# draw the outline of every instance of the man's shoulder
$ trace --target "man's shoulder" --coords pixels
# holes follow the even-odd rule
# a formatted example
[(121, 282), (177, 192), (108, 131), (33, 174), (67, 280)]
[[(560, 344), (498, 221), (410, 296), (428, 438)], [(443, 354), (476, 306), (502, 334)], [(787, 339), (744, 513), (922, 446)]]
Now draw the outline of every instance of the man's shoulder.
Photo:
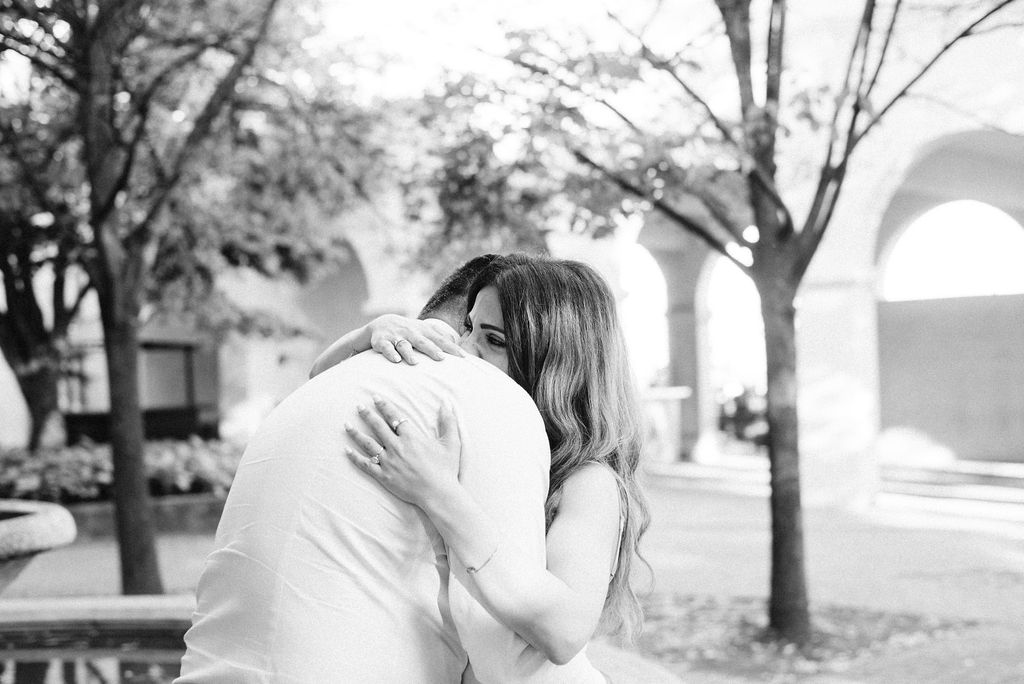
[[(506, 374), (489, 363), (475, 357), (454, 358), (450, 368), (446, 370), (454, 379), (453, 393), (467, 403), (487, 408), (491, 412), (495, 411), (520, 420), (534, 419), (540, 422), (540, 414), (532, 398), (526, 391)], [(436, 365), (440, 366), (450, 362), (447, 360)]]
[(421, 355), (418, 364), (394, 363), (372, 351), (355, 355), (309, 380), (286, 400), (294, 409), (329, 404), (357, 394), (376, 393), (390, 398), (429, 402), (452, 401), (460, 406), (459, 417), (483, 425), (500, 424), (517, 426), (524, 431), (543, 433), (543, 422), (536, 406), (528, 393), (503, 372), (487, 362), (475, 357), (446, 356), (443, 361), (438, 362)]
[(305, 384), (310, 385), (319, 381), (326, 387), (356, 383), (362, 384), (374, 376), (411, 384), (419, 382), (435, 382), (466, 394), (479, 393), (494, 398), (498, 397), (516, 403), (523, 403), (533, 406), (532, 400), (526, 392), (507, 375), (487, 362), (472, 356), (462, 357), (447, 355), (443, 361), (438, 362), (418, 353), (418, 364), (394, 363), (372, 350), (355, 355), (320, 374)]

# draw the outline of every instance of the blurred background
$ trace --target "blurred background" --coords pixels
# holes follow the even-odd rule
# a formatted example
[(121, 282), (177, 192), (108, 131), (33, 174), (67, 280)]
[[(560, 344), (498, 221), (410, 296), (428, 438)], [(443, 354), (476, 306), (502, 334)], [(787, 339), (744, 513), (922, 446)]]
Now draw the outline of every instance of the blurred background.
[[(638, 650), (681, 673), (720, 672), (757, 681), (789, 681), (859, 668), (860, 681), (1008, 681), (1024, 673), (1006, 645), (1003, 670), (979, 672), (970, 653), (938, 673), (912, 663), (869, 672), (866, 647), (913, 633), (927, 649), (945, 633), (967, 634), (962, 620), (1016, 621), (1024, 615), (989, 610), (1007, 590), (1023, 600), (1024, 476), (1024, 2), (1004, 1), (752, 2), (725, 0), (520, 0), (516, 3), (311, 0), (136, 2), (0, 1), (0, 273), (0, 497), (58, 502), (71, 508), (80, 531), (76, 545), (38, 557), (6, 596), (190, 593), (242, 447), (267, 413), (305, 379), (314, 357), (335, 338), (383, 313), (415, 314), (442, 276), (480, 252), (527, 251), (586, 261), (615, 289), (645, 407), (645, 471), (657, 512), (651, 538), (655, 575), (669, 578), (650, 605), (655, 639)], [(964, 546), (962, 574), (880, 595), (860, 573), (888, 551), (858, 546), (857, 561), (834, 565), (840, 538), (830, 525), (850, 525), (853, 538), (922, 550), (916, 558), (883, 560), (876, 582), (917, 582), (944, 562), (929, 555), (950, 540), (887, 537), (894, 529), (971, 530), (989, 555)], [(770, 609), (766, 625), (788, 643), (819, 643), (821, 656), (778, 648), (769, 660), (722, 647), (709, 624), (733, 625), (727, 643), (762, 643), (736, 625), (763, 619), (763, 606), (807, 605), (800, 498), (807, 516), (810, 587), (828, 603), (883, 612), (785, 623)], [(854, 647), (812, 641), (809, 624), (886, 625)], [(195, 503), (122, 530), (117, 545), (110, 502), (137, 513), (173, 499)], [(930, 602), (937, 592), (992, 591), (987, 607), (947, 613)], [(63, 576), (58, 568), (88, 557), (98, 564), (96, 585)], [(720, 585), (715, 568), (755, 567)], [(728, 519), (723, 548), (702, 537)], [(769, 573), (795, 578), (786, 591), (769, 586)], [(937, 619), (894, 627), (894, 614)], [(117, 554), (152, 559), (128, 570)], [(713, 616), (684, 628), (681, 614)]]

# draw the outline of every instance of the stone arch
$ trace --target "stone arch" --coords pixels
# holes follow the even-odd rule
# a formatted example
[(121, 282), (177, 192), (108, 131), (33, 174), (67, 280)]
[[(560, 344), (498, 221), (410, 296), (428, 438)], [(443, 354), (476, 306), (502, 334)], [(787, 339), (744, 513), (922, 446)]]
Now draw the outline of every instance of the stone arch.
[(760, 296), (753, 281), (728, 259), (713, 253), (704, 266), (697, 292), (699, 319), (706, 324), (706, 332), (702, 332), (702, 350), (700, 367), (709, 369), (704, 385), (717, 393), (723, 390), (737, 391), (742, 387), (763, 395), (767, 384), (763, 323), (760, 307)]
[(353, 246), (347, 240), (344, 244), (345, 256), (337, 265), (301, 289), (296, 296), (296, 302), (307, 320), (323, 342), (329, 343), (346, 332), (362, 325), (368, 321), (367, 304), (369, 300), (369, 283), (362, 261)]
[(1020, 180), (1024, 174), (1024, 137), (991, 131), (968, 131), (944, 136), (923, 147), (916, 159), (909, 167), (881, 217), (875, 241), (875, 263), (880, 265), (886, 252), (898, 237), (913, 221), (931, 208), (950, 201), (971, 199), (991, 205), (1005, 212), (1024, 225), (1024, 195)]
[(699, 306), (699, 286), (711, 251), (698, 239), (655, 212), (648, 216), (636, 241), (648, 250), (657, 263), (664, 277), (667, 291), (667, 310), (669, 345), (669, 362), (668, 385), (689, 388), (690, 393), (687, 397), (683, 391), (679, 397), (679, 456), (687, 458), (691, 457), (699, 439), (709, 428), (713, 430), (715, 413), (714, 396), (707, 390), (705, 377), (701, 370), (707, 354), (702, 349), (706, 324), (706, 310)]
[[(882, 431), (881, 456), (911, 460), (962, 459), (1023, 461), (1019, 446), (1024, 439), (1024, 331), (1024, 294), (877, 302), (880, 427)], [(994, 207), (1024, 225), (1024, 202), (1019, 179), (1024, 176), (1024, 137), (989, 131), (975, 131), (944, 136), (925, 146), (910, 166), (883, 213), (874, 247), (876, 286), (881, 282), (884, 260), (904, 232), (914, 221), (933, 208), (958, 200), (972, 200)], [(888, 447), (899, 443), (899, 450)]]
[(886, 301), (912, 300), (1024, 293), (1024, 225), (1005, 212), (989, 204), (972, 200), (955, 200), (937, 205), (911, 221), (887, 244), (879, 259), (879, 297)]
[(273, 281), (247, 276), (233, 285), (232, 291), (246, 305), (267, 310), (304, 331), (307, 335), (291, 338), (264, 338), (229, 335), (220, 348), (222, 373), (219, 384), (222, 436), (240, 441), (246, 441), (274, 406), (306, 380), (313, 361), (327, 345), (342, 334), (367, 322), (373, 315), (369, 310), (370, 284), (363, 263), (373, 263), (372, 254), (360, 250), (341, 235), (345, 252), (335, 267), (326, 269), (309, 283), (299, 285), (291, 281)]

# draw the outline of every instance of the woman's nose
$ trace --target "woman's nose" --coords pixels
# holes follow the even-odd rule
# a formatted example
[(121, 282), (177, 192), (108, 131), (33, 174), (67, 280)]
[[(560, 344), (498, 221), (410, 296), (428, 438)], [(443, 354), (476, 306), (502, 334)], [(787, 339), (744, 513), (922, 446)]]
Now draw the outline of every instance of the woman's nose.
[(473, 338), (472, 333), (466, 332), (460, 339), (459, 346), (468, 354), (482, 359), (478, 346)]

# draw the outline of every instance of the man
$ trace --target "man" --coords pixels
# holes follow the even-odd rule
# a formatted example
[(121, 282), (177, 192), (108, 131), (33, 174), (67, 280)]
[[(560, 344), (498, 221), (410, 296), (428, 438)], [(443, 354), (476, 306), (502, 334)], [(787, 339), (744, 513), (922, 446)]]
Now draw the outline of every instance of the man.
[[(355, 420), (357, 404), (369, 405), (372, 395), (386, 396), (402, 414), (425, 429), (434, 426), (442, 404), (454, 406), (463, 445), (460, 479), (503, 526), (505, 535), (544, 564), (544, 506), (550, 457), (542, 421), (528, 395), (497, 369), (478, 359), (447, 356), (442, 362), (396, 363), (369, 351), (326, 370), (301, 387), (272, 412), (246, 450), (232, 486), (211, 553), (197, 588), (197, 605), (178, 682), (300, 682), (308, 684), (335, 682), (441, 683), (459, 681), (469, 658), (480, 681), (547, 681), (553, 668), (541, 654), (492, 619), (465, 588), (465, 569), (448, 558), (440, 535), (419, 509), (393, 496), (345, 458), (343, 422)], [(422, 315), (442, 315), (459, 330), (465, 313), (465, 290), (486, 260), (468, 264), (447, 281)]]

